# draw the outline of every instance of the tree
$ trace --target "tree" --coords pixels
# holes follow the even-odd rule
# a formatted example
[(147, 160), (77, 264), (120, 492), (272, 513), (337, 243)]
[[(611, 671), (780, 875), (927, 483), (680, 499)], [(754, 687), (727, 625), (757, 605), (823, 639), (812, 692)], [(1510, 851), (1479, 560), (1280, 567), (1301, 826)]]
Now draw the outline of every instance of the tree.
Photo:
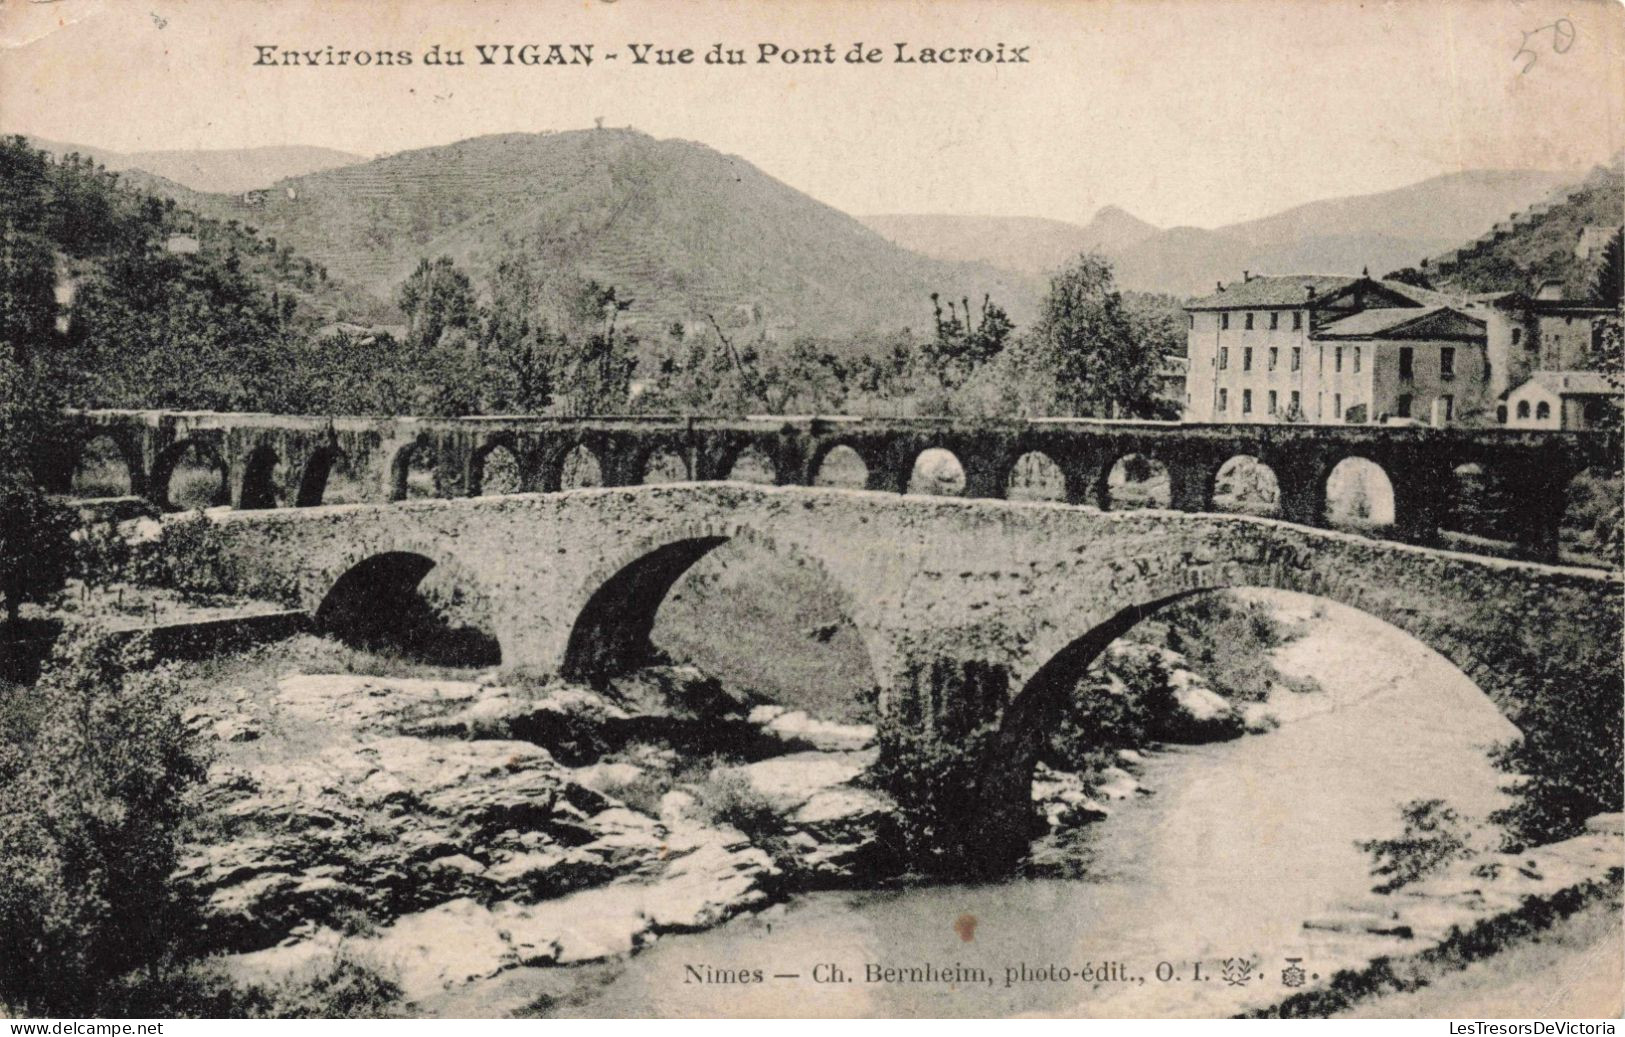
[(498, 373), (499, 383), (490, 402), (502, 411), (533, 413), (545, 411), (553, 399), (553, 353), (557, 347), (547, 322), (539, 311), (540, 288), (527, 265), (511, 256), (500, 261), (489, 282), (491, 301), (483, 319), (480, 342), (483, 360)]
[(1085, 253), (1053, 277), (1032, 337), (1055, 381), (1057, 399), (1074, 416), (1148, 416), (1156, 411), (1159, 356), (1148, 342), (1138, 334), (1115, 286), (1109, 262), (1098, 255)]
[(590, 280), (580, 285), (566, 300), (566, 313), (571, 332), (559, 336), (555, 384), (574, 414), (617, 413), (625, 410), (629, 397), (632, 374), (636, 365), (637, 336), (618, 333), (619, 315), (631, 307), (633, 301), (620, 299), (615, 289)]
[(73, 558), (71, 535), (77, 523), (72, 511), (47, 497), (40, 481), (66, 462), (59, 447), (63, 441), (60, 402), (39, 360), (25, 366), (0, 353), (0, 594), (4, 594), (6, 614), (14, 631), (22, 604), (46, 600), (64, 586)]
[(1407, 267), (1384, 274), (1383, 280), (1388, 280), (1427, 290), (1436, 290), (1427, 273), (1427, 263), (1424, 259), (1420, 267)]
[(397, 295), (398, 305), (408, 319), (408, 344), (418, 348), (433, 347), (439, 344), (442, 335), (448, 328), (469, 328), (475, 319), (475, 300), (471, 282), (466, 273), (458, 269), (450, 256), (442, 256), (432, 262), (423, 258), (414, 272), (402, 284)]
[(936, 336), (924, 344), (922, 355), (944, 389), (951, 390), (963, 385), (980, 367), (994, 359), (1003, 351), (1014, 326), (1004, 310), (991, 302), (989, 297), (984, 295), (974, 327), (971, 322), (971, 310), (967, 299), (962, 299), (958, 307), (950, 300), (946, 319), (938, 293), (931, 294)]
[(25, 232), (6, 224), (0, 224), (0, 347), (5, 347), (14, 359), (21, 361), (44, 354), (55, 336), (56, 304), (56, 271), (54, 255), (48, 243), (37, 235)]
[(1594, 279), (1592, 295), (1603, 305), (1617, 308), (1621, 305), (1622, 293), (1625, 289), (1625, 266), (1622, 262), (1622, 250), (1625, 246), (1625, 229), (1616, 230), (1603, 250), (1599, 268)]
[(183, 834), (195, 810), (192, 794), (205, 772), (181, 713), (183, 698), (173, 672), (147, 668), (144, 655), (94, 631), (75, 630), (62, 640), (36, 687), (0, 700), (0, 930), (6, 933), (7, 953), (0, 955), (0, 1001), (32, 1015), (87, 1015), (105, 1007), (122, 986), (174, 963), (196, 932), (195, 915), (174, 884)]

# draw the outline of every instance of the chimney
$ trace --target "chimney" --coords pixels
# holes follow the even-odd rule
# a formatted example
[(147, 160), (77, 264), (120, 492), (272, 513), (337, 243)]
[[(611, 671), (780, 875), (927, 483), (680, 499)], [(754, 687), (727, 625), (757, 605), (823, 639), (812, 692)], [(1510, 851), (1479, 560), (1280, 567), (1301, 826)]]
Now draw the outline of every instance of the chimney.
[(1244, 283), (1250, 282), (1250, 271), (1244, 269), (1243, 276)]
[(1313, 302), (1316, 296), (1316, 288), (1312, 285), (1306, 285), (1305, 288), (1307, 301)]
[(1362, 266), (1362, 277), (1369, 278), (1369, 266)]
[(1225, 285), (1221, 280), (1215, 283), (1217, 286), (1216, 291), (1221, 293), (1225, 291)]

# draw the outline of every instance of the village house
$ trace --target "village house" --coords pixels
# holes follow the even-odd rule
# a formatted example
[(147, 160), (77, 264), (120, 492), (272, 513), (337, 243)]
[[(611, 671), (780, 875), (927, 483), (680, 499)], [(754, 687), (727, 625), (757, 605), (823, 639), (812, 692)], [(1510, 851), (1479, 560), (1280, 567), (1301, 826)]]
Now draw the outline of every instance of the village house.
[(1581, 430), (1618, 425), (1625, 391), (1620, 382), (1598, 371), (1546, 371), (1535, 372), (1518, 386), (1507, 393), (1505, 399), (1506, 424), (1510, 427), (1526, 429)]
[(1571, 371), (1582, 366), (1608, 307), (1562, 299), (1560, 285), (1546, 284), (1533, 297), (1510, 291), (1463, 299), (1393, 280), (1305, 275), (1255, 276), (1244, 273), (1243, 278), (1187, 305), (1189, 373), (1184, 415), (1188, 421), (1249, 422), (1492, 424), (1508, 421), (1505, 396), (1538, 371)]

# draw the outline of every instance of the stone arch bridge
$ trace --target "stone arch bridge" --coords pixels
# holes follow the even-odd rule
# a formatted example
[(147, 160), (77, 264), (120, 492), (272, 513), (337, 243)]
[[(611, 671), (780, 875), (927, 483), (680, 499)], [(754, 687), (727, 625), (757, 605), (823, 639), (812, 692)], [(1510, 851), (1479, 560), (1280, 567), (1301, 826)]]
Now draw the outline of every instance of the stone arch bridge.
[(952, 452), (964, 468), (966, 497), (1005, 498), (1019, 459), (1041, 453), (1060, 471), (1066, 503), (1111, 508), (1108, 476), (1116, 462), (1134, 453), (1158, 462), (1168, 471), (1170, 507), (1187, 512), (1212, 511), (1216, 477), (1228, 459), (1246, 454), (1270, 466), (1279, 484), (1281, 518), (1303, 525), (1325, 526), (1327, 479), (1341, 460), (1360, 457), (1381, 467), (1393, 488), (1396, 539), (1429, 543), (1452, 507), (1454, 469), (1471, 464), (1493, 473), (1508, 508), (1510, 533), (1527, 557), (1555, 559), (1567, 483), (1589, 467), (1618, 473), (1624, 463), (1619, 434), (1457, 428), (1227, 424), (1054, 420), (975, 422), (923, 419), (784, 418), (743, 419), (490, 417), (459, 419), (321, 417), (201, 412), (99, 411), (74, 414), (74, 433), (41, 468), (54, 489), (67, 490), (80, 455), (94, 439), (111, 440), (128, 471), (131, 492), (162, 508), (170, 507), (170, 478), (183, 457), (217, 472), (213, 503), (249, 508), (320, 505), (337, 475), (347, 477), (353, 500), (384, 502), (407, 497), (414, 462), (432, 475), (426, 493), (447, 498), (480, 495), (491, 459), (505, 452), (518, 491), (553, 491), (565, 487), (567, 459), (579, 452), (591, 458), (602, 486), (644, 483), (653, 459), (664, 458), (688, 481), (736, 479), (750, 457), (760, 480), (780, 485), (813, 485), (831, 452), (845, 447), (861, 459), (865, 489), (902, 493), (919, 454), (934, 447)]
[(1318, 530), (1274, 520), (1161, 511), (1105, 512), (1043, 503), (995, 503), (832, 489), (715, 483), (597, 489), (445, 501), (228, 512), (218, 517), (228, 550), (244, 569), (316, 615), (348, 575), (364, 570), (379, 593), (413, 585), (434, 567), (445, 567), (460, 590), (481, 602), (506, 666), (591, 678), (645, 663), (655, 614), (673, 583), (706, 553), (733, 538), (750, 538), (790, 563), (815, 567), (833, 584), (868, 653), (883, 710), (927, 729), (952, 733), (966, 716), (999, 718), (983, 788), (990, 821), (1027, 808), (1026, 787), (1038, 748), (1072, 684), (1108, 643), (1160, 606), (1201, 590), (1263, 586), (1313, 594), (1360, 609), (1406, 631), (1456, 663), (1518, 724), (1534, 666), (1550, 681), (1593, 679), (1601, 666), (1619, 677), (1622, 585), (1617, 575), (1472, 556)]

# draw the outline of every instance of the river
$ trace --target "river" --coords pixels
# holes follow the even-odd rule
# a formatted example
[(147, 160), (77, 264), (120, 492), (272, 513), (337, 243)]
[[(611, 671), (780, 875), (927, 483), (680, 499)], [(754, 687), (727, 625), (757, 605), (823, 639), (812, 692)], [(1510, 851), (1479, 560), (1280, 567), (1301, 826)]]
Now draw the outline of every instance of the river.
[[(1483, 748), (1516, 733), (1483, 694), (1451, 664), (1402, 633), (1358, 612), (1296, 595), (1251, 591), (1307, 625), (1306, 635), (1276, 653), (1279, 668), (1317, 680), (1318, 693), (1277, 692), (1269, 705), (1282, 723), (1276, 731), (1215, 745), (1173, 748), (1149, 755), (1140, 780), (1156, 792), (1123, 805), (1089, 832), (1087, 877), (810, 894), (700, 934), (668, 937), (627, 960), (572, 969), (521, 969), (485, 987), (486, 1007), (542, 1000), (548, 1014), (594, 1016), (929, 1016), (1042, 1014), (1120, 1016), (1222, 1016), (1282, 995), (1281, 970), (1295, 957), (1310, 974), (1349, 962), (1350, 937), (1304, 929), (1303, 921), (1360, 901), (1370, 888), (1369, 861), (1354, 842), (1398, 833), (1398, 806), (1414, 798), (1444, 798), (1467, 816), (1482, 817), (1506, 800)], [(959, 982), (867, 983), (869, 966), (917, 968), (925, 964), (961, 971)], [(693, 970), (763, 970), (761, 983), (694, 983)], [(1024, 965), (1032, 978), (1053, 967), (1096, 970), (1089, 979), (1008, 978)]]

